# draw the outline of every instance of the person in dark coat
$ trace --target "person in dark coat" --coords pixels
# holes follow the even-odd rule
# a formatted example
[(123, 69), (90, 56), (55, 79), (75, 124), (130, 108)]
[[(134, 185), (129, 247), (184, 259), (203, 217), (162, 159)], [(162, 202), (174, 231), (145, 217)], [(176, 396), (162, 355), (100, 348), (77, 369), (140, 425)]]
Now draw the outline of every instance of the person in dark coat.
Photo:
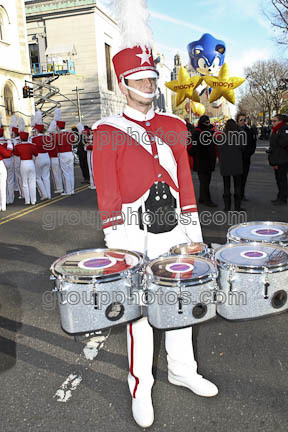
[(246, 114), (242, 113), (238, 113), (236, 119), (238, 125), (241, 131), (244, 131), (246, 135), (246, 139), (244, 149), (242, 154), (243, 164), (243, 171), (241, 183), (241, 200), (246, 201), (248, 200), (245, 196), (245, 188), (249, 172), (251, 160), (252, 155), (255, 153), (256, 147), (256, 140), (255, 136), (251, 130), (246, 124)]
[(82, 135), (78, 130), (76, 126), (72, 126), (72, 130), (76, 135), (77, 133), (77, 153), (79, 160), (80, 168), (83, 176), (83, 180), (81, 183), (83, 184), (90, 183), (89, 170), (87, 160), (87, 153), (84, 148), (84, 144)]
[(215, 145), (213, 139), (214, 132), (213, 127), (210, 123), (209, 116), (204, 115), (199, 118), (198, 126), (194, 130), (192, 136), (192, 146), (188, 149), (188, 153), (193, 157), (194, 161), (193, 170), (197, 172), (199, 180), (200, 186), (199, 202), (209, 207), (218, 207), (211, 199), (210, 190), (210, 185), (212, 173), (215, 169), (216, 161), (216, 154)]
[(282, 114), (278, 114), (273, 117), (272, 123), (272, 133), (270, 137), (270, 146), (268, 152), (268, 159), (271, 166), (273, 166), (275, 175), (276, 182), (278, 189), (278, 194), (276, 199), (272, 201), (273, 205), (286, 205), (287, 201), (288, 191), (287, 177), (288, 169), (288, 125), (287, 123), (288, 117)]
[(243, 161), (242, 157), (244, 137), (244, 132), (240, 132), (240, 129), (237, 124), (233, 119), (229, 119), (226, 124), (222, 133), (225, 135), (225, 140), (216, 140), (220, 142), (217, 147), (218, 151), (220, 168), (220, 173), (223, 178), (224, 190), (223, 197), (225, 206), (224, 211), (231, 211), (231, 177), (233, 177), (234, 187), (234, 202), (236, 211), (244, 211), (241, 207), (241, 185), (243, 170)]

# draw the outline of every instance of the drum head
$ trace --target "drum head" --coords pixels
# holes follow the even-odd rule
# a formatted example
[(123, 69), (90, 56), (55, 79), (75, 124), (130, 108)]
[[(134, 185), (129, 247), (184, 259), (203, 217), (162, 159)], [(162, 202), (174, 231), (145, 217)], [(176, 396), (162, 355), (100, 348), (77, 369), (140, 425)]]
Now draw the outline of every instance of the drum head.
[(277, 271), (280, 267), (283, 270), (288, 268), (288, 249), (272, 244), (248, 243), (240, 243), (236, 244), (232, 244), (226, 245), (217, 250), (215, 254), (215, 258), (218, 265), (221, 267), (233, 266), (248, 271), (252, 269), (262, 271), (266, 268)]
[(238, 242), (242, 242), (249, 241), (254, 242), (271, 243), (275, 243), (279, 244), (288, 245), (288, 224), (280, 222), (248, 222), (250, 223), (236, 225), (231, 227), (228, 231), (227, 237), (229, 241)]
[(118, 275), (127, 271), (136, 271), (139, 267), (142, 261), (141, 255), (137, 253), (119, 249), (92, 249), (88, 250), (78, 251), (64, 256), (60, 258), (52, 264), (51, 269), (52, 273), (57, 277), (61, 276), (65, 280), (83, 280), (87, 279), (92, 281), (96, 278), (104, 278), (113, 275)]
[(196, 282), (203, 279), (207, 279), (211, 280), (216, 274), (216, 269), (212, 262), (205, 258), (185, 256), (179, 255), (180, 256), (165, 257), (161, 257), (150, 262), (147, 267), (146, 270), (147, 275), (153, 280), (158, 281), (170, 282), (172, 284), (176, 281), (187, 281)]
[(184, 243), (175, 246), (170, 249), (170, 253), (176, 255), (191, 255), (202, 256), (206, 254), (208, 250), (208, 246), (206, 244), (202, 243)]

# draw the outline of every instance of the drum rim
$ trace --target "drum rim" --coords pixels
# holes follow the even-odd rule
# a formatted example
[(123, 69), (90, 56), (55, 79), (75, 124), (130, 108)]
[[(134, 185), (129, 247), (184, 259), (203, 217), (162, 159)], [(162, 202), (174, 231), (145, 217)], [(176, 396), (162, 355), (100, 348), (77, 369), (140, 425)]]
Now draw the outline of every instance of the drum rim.
[(173, 255), (180, 256), (178, 255), (195, 256), (201, 256), (199, 257), (203, 256), (196, 253), (197, 254), (177, 254), (172, 252), (172, 250), (178, 248), (182, 247), (186, 245), (192, 244), (196, 244), (203, 245), (202, 251), (199, 253), (203, 254), (207, 253), (208, 255), (208, 249), (209, 249), (207, 244), (203, 242), (192, 242), (192, 241), (188, 243), (181, 243), (174, 246), (169, 249), (170, 256)]
[[(92, 248), (88, 249), (82, 249), (76, 252), (72, 252), (67, 254), (60, 257), (51, 264), (50, 269), (51, 273), (59, 280), (76, 283), (78, 280), (78, 284), (84, 283), (93, 283), (96, 281), (102, 282), (107, 281), (107, 282), (112, 281), (128, 274), (134, 274), (142, 268), (144, 260), (143, 256), (144, 255), (137, 251), (132, 251), (127, 249), (109, 248)], [(122, 252), (138, 255), (139, 261), (135, 266), (129, 269), (121, 271), (107, 275), (79, 275), (71, 274), (65, 275), (61, 273), (56, 270), (56, 266), (64, 257), (68, 257), (77, 254), (78, 252), (84, 253), (93, 251), (102, 252), (109, 251)]]
[[(200, 280), (202, 284), (203, 283), (209, 282), (216, 279), (218, 276), (218, 271), (216, 266), (213, 261), (206, 257), (194, 256), (196, 259), (205, 262), (209, 262), (215, 270), (215, 273), (212, 272), (202, 276), (196, 278), (190, 279), (182, 279), (184, 280), (177, 279), (173, 279), (154, 275), (150, 267), (157, 261), (163, 261), (173, 257), (177, 257), (178, 259), (183, 258), (190, 258), (194, 255), (187, 255), (181, 254), (183, 255), (175, 255), (161, 256), (152, 260), (147, 264), (145, 268), (145, 272), (147, 276), (147, 279), (153, 283), (156, 282), (173, 282), (173, 287), (179, 283), (182, 285), (196, 285)], [(150, 269), (150, 273), (149, 274), (148, 269)]]
[[(252, 241), (248, 239), (243, 238), (235, 234), (231, 234), (232, 230), (241, 227), (262, 224), (268, 226), (272, 226), (273, 224), (277, 224), (280, 226), (284, 226), (288, 228), (288, 223), (283, 222), (263, 221), (254, 221), (250, 222), (242, 223), (240, 224), (236, 224), (229, 228), (227, 234), (227, 240), (229, 241), (246, 242), (251, 243)], [(268, 243), (273, 244), (284, 245), (284, 246), (288, 245), (288, 239), (285, 241), (273, 240), (269, 239), (269, 241), (261, 240), (254, 241), (252, 242), (262, 243), (263, 245), (263, 243), (267, 244)]]
[(267, 269), (269, 273), (276, 273), (276, 272), (288, 270), (288, 259), (287, 264), (280, 264), (268, 266), (250, 265), (240, 265), (224, 262), (218, 259), (217, 254), (221, 252), (221, 250), (225, 249), (238, 247), (242, 245), (245, 246), (248, 244), (252, 246), (271, 246), (274, 248), (278, 248), (284, 250), (287, 254), (287, 259), (288, 257), (288, 252), (285, 247), (278, 244), (265, 242), (266, 243), (260, 242), (240, 242), (235, 244), (233, 243), (228, 243), (222, 246), (215, 251), (215, 261), (218, 267), (228, 269), (232, 268), (236, 270), (240, 269), (242, 273), (263, 272), (263, 270)]

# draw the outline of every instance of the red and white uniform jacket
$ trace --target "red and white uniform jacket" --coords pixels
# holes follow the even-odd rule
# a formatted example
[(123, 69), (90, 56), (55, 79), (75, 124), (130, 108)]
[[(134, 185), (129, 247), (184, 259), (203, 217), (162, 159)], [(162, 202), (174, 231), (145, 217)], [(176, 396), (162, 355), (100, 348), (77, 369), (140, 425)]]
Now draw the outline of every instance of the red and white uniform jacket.
[(38, 154), (43, 153), (48, 153), (47, 146), (47, 144), (45, 140), (46, 137), (42, 134), (40, 134), (32, 138), (32, 143), (37, 146)]
[(0, 146), (0, 160), (7, 159), (9, 159), (10, 158), (12, 154), (12, 150), (7, 149), (7, 144), (8, 146), (7, 142), (5, 142), (1, 145)]
[(186, 148), (189, 133), (184, 122), (175, 116), (155, 113), (152, 108), (146, 115), (127, 106), (123, 114), (109, 117), (93, 124), (93, 165), (95, 184), (97, 191), (99, 210), (107, 213), (102, 218), (104, 229), (113, 225), (123, 223), (121, 216), (114, 216), (120, 213), (124, 204), (134, 203), (150, 189), (154, 182), (165, 182), (175, 191), (179, 193), (181, 213), (197, 212), (197, 207)]
[(58, 153), (72, 152), (73, 146), (77, 144), (77, 135), (72, 132), (70, 132), (63, 130), (62, 131), (56, 134), (55, 133), (56, 140), (57, 150), (58, 148)]
[(38, 151), (36, 146), (33, 144), (29, 142), (24, 142), (26, 143), (21, 143), (19, 144), (15, 147), (13, 152), (14, 154), (15, 155), (20, 157), (21, 161), (26, 160), (32, 160), (33, 158), (33, 156), (37, 156), (38, 155)]

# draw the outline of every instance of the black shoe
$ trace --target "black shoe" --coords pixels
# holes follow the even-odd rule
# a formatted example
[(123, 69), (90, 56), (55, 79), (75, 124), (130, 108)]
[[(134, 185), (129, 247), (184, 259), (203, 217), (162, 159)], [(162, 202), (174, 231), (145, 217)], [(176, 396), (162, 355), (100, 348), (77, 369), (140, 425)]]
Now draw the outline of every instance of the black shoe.
[(275, 206), (286, 206), (287, 205), (287, 201), (279, 200), (276, 202), (272, 204)]
[(208, 207), (215, 208), (219, 206), (215, 203), (211, 201), (206, 202), (208, 201), (204, 202), (204, 204)]
[(90, 180), (85, 180), (80, 183), (82, 184), (86, 184), (90, 183)]
[(247, 197), (244, 196), (241, 200), (241, 201), (248, 202), (249, 201)]
[(279, 202), (279, 198), (276, 199), (270, 201), (272, 202), (270, 203), (274, 204), (278, 202)]
[(235, 208), (235, 211), (240, 212), (246, 212), (246, 209), (242, 208)]
[(205, 201), (201, 199), (199, 199), (198, 202), (199, 203), (203, 204)]

